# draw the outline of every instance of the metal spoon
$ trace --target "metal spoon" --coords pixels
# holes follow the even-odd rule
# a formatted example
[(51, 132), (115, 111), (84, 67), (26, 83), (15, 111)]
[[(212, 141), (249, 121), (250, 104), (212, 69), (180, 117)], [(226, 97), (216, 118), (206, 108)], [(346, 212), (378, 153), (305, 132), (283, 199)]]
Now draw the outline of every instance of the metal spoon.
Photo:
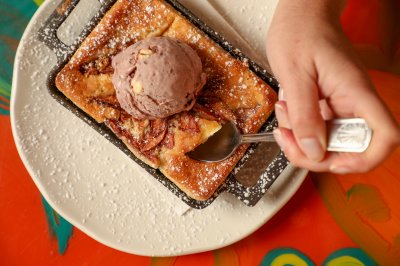
[[(221, 129), (212, 136), (204, 143), (195, 148), (195, 149), (187, 154), (190, 158), (201, 161), (210, 162), (214, 162), (221, 161), (231, 156), (239, 145), (244, 143), (267, 142), (275, 142), (275, 140), (272, 132), (268, 132), (253, 134), (248, 134), (242, 135), (233, 122), (230, 121), (223, 125)], [(372, 137), (372, 130), (362, 118), (351, 118), (349, 119), (336, 119), (327, 121), (328, 141), (327, 151), (342, 152), (364, 152), (368, 147)]]

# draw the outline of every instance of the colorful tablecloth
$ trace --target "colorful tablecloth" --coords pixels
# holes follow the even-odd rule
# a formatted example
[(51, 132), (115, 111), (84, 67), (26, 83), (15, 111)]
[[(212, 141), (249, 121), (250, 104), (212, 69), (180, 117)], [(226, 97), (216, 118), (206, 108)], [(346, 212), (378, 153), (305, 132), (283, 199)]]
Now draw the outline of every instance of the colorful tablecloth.
[[(19, 40), (27, 23), (43, 0), (26, 0), (14, 1), (0, 0), (0, 188), (0, 227), (2, 232), (0, 239), (0, 265), (191, 265), (400, 265), (400, 152), (399, 148), (382, 166), (367, 174), (337, 176), (328, 174), (310, 175), (289, 203), (270, 221), (250, 236), (228, 247), (198, 254), (168, 258), (144, 257), (123, 253), (100, 244), (75, 228), (55, 212), (41, 196), (20, 160), (12, 137), (9, 112), (13, 60)], [(400, 17), (400, 1), (351, 0), (342, 18), (345, 30), (368, 68), (378, 70), (370, 71), (371, 77), (379, 92), (400, 121)]]

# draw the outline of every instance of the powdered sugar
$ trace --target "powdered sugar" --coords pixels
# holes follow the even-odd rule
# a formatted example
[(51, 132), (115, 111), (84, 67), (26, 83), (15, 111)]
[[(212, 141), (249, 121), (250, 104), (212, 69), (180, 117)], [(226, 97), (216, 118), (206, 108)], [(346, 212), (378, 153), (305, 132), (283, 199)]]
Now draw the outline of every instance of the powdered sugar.
[[(45, 84), (47, 75), (56, 61), (54, 54), (36, 40), (36, 33), (39, 27), (35, 25), (23, 40), (16, 61), (12, 116), (17, 146), (31, 175), (43, 194), (53, 207), (65, 218), (85, 232), (105, 244), (135, 254), (164, 256), (196, 252), (224, 246), (238, 240), (265, 222), (282, 204), (283, 200), (265, 198), (255, 207), (249, 208), (227, 193), (221, 194), (215, 202), (203, 211), (192, 210), (183, 215), (177, 214), (174, 206), (182, 203), (162, 185), (157, 182), (150, 183), (155, 180), (135, 164), (111, 143), (55, 101), (49, 94)], [(46, 1), (41, 9), (48, 12), (54, 8), (54, 2)], [(40, 24), (47, 16), (38, 16)], [(299, 179), (293, 179), (293, 184), (298, 184)]]

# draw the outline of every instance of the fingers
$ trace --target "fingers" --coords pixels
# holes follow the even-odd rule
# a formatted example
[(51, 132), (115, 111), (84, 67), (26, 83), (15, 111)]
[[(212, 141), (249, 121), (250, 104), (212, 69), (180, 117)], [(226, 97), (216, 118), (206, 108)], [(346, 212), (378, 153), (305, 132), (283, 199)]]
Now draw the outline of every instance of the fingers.
[(296, 140), (291, 130), (286, 128), (278, 128), (274, 130), (274, 136), (277, 142), (281, 148), (285, 155), (292, 164), (300, 167), (309, 169), (309, 170), (317, 172), (328, 171), (330, 166), (335, 158), (336, 154), (330, 154), (324, 158), (324, 160), (319, 162), (311, 160), (303, 153)]
[(319, 101), (320, 112), (322, 117), (325, 121), (333, 119), (334, 117), (333, 111), (331, 109), (328, 103), (325, 99), (323, 99)]
[[(286, 101), (288, 117), (288, 122), (290, 123), (290, 127), (299, 146), (303, 152), (310, 160), (319, 161), (323, 159), (326, 147), (326, 127), (320, 112), (318, 89), (317, 85), (311, 76), (307, 73), (297, 73), (294, 67), (291, 72), (290, 70), (285, 71), (283, 75), (279, 76), (280, 81), (285, 94), (284, 97)], [(280, 106), (278, 104), (278, 111)]]
[[(302, 150), (294, 136), (288, 117), (287, 110), (287, 103), (284, 101), (278, 101), (276, 105), (276, 114), (280, 128), (274, 131), (275, 138), (288, 159), (294, 165), (318, 172), (325, 171), (329, 171), (340, 174), (366, 172), (374, 168), (388, 156), (400, 143), (400, 132), (399, 125), (391, 115), (384, 105), (371, 89), (366, 91), (361, 91), (356, 97), (358, 100), (355, 106), (355, 111), (354, 116), (364, 118), (373, 130), (373, 137), (369, 148), (363, 153), (327, 153), (323, 160), (319, 162), (309, 159)], [(326, 103), (320, 103), (321, 113), (323, 108)]]
[[(284, 94), (283, 89), (279, 89), (279, 100), (275, 105), (275, 114), (278, 121), (280, 127), (291, 128), (291, 127), (287, 112), (287, 105), (285, 100), (284, 102)], [(323, 99), (319, 101), (319, 107), (320, 113), (324, 121), (330, 120), (334, 118), (334, 114), (329, 105), (325, 99)]]
[[(286, 156), (292, 164), (309, 169), (315, 171), (323, 171), (329, 169), (329, 165), (325, 162), (322, 164), (313, 160), (310, 160), (301, 149), (298, 144), (291, 129), (291, 127), (287, 111), (287, 106), (286, 101), (279, 100), (275, 105), (275, 113), (279, 123), (279, 128), (274, 130), (274, 136), (277, 142)], [(280, 99), (283, 99), (283, 94), (280, 94)]]
[[(299, 146), (293, 134), (288, 116), (287, 109), (287, 105), (286, 101), (279, 100), (275, 105), (275, 113), (279, 124), (279, 128), (274, 130), (274, 135), (277, 142), (280, 146), (285, 155), (291, 163), (297, 166), (309, 169), (310, 170), (319, 172), (322, 171), (328, 171), (334, 157), (330, 156), (326, 157), (322, 162), (318, 162), (310, 159), (306, 156)], [(282, 92), (280, 95), (280, 99), (284, 99)]]
[(287, 112), (287, 108), (286, 103), (285, 101), (277, 101), (275, 105), (275, 114), (278, 121), (279, 127), (281, 127), (291, 129), (291, 127)]

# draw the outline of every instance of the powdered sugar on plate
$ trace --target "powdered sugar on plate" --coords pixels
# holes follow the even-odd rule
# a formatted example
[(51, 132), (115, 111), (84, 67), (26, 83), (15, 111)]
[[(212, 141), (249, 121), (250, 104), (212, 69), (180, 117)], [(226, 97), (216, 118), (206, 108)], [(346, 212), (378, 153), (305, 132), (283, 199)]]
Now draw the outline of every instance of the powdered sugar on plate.
[(149, 256), (159, 256), (178, 255), (204, 251), (225, 246), (241, 239), (256, 230), (278, 211), (297, 189), (304, 178), (304, 173), (297, 173), (290, 168), (271, 188), (272, 198), (267, 194), (255, 207), (249, 208), (239, 201), (234, 196), (224, 193), (210, 206), (202, 210), (192, 210), (183, 215), (178, 214), (172, 206), (179, 200), (160, 183), (148, 184), (152, 178), (106, 139), (54, 100), (48, 93), (46, 86), (46, 77), (56, 61), (54, 54), (37, 40), (36, 34), (41, 24), (60, 1), (46, 1), (30, 23), (18, 49), (14, 71), (12, 96), (11, 117), (15, 141), (22, 159), (39, 190), (55, 210), (74, 225), (90, 236), (111, 247), (131, 253)]

